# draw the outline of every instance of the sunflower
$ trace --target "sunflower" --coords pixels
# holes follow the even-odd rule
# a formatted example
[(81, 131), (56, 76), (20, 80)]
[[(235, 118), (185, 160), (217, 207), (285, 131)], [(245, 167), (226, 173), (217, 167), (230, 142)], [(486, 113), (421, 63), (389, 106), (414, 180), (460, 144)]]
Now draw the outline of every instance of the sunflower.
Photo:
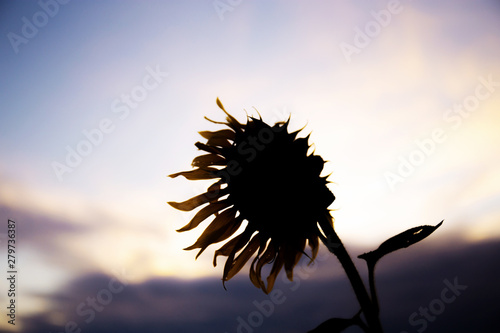
[[(333, 221), (327, 207), (336, 199), (327, 187), (327, 177), (320, 177), (325, 161), (319, 156), (309, 153), (308, 137), (296, 138), (300, 130), (288, 133), (289, 119), (270, 126), (260, 118), (248, 117), (246, 124), (242, 124), (227, 112), (217, 98), (217, 104), (227, 116), (225, 122), (217, 122), (204, 117), (210, 121), (228, 127), (214, 132), (204, 131), (200, 132), (206, 143), (196, 142), (196, 147), (207, 153), (195, 158), (192, 163), (194, 170), (176, 173), (169, 177), (183, 176), (189, 180), (210, 179), (217, 180), (206, 192), (183, 202), (167, 202), (174, 208), (188, 212), (205, 204), (186, 226), (177, 231), (181, 232), (191, 230), (211, 216), (216, 216), (195, 243), (184, 250), (200, 249), (196, 258), (210, 245), (226, 240), (235, 234), (243, 222), (247, 221), (245, 229), (226, 243), (214, 253), (214, 267), (218, 256), (227, 256), (222, 277), (223, 283), (235, 276), (254, 255), (250, 269), (250, 281), (267, 294), (272, 290), (278, 274), (284, 266), (288, 279), (293, 280), (293, 269), (303, 254), (307, 243), (311, 250), (310, 262), (316, 258), (319, 246), (319, 238), (325, 240), (318, 223), (327, 223), (333, 228)], [(262, 281), (262, 266), (273, 263), (267, 278), (267, 285)]]

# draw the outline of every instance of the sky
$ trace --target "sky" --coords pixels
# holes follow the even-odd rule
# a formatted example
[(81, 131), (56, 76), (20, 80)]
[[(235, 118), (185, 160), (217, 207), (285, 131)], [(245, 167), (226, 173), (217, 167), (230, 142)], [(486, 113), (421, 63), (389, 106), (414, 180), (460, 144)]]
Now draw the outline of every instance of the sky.
[[(183, 200), (205, 191), (209, 182), (167, 178), (168, 174), (189, 169), (193, 158), (199, 153), (193, 143), (202, 140), (197, 131), (221, 128), (203, 119), (224, 120), (215, 98), (242, 123), (248, 115), (259, 115), (270, 124), (290, 118), (290, 127), (309, 135), (315, 152), (328, 161), (323, 172), (333, 182), (328, 186), (337, 198), (332, 205), (336, 231), (353, 254), (373, 249), (386, 239), (413, 226), (444, 224), (424, 242), (407, 251), (408, 255), (429, 255), (427, 248), (445, 250), (455, 259), (464, 248), (495, 247), (500, 238), (500, 156), (497, 152), (500, 141), (500, 42), (500, 4), (495, 1), (291, 1), (119, 1), (88, 2), (45, 0), (1, 3), (0, 8), (0, 157), (0, 251), (7, 253), (8, 219), (16, 222), (16, 253), (19, 273), (18, 326), (0, 320), (0, 330), (36, 332), (36, 326), (59, 332), (75, 313), (68, 313), (103, 285), (120, 290), (117, 281), (126, 282), (119, 302), (112, 302), (92, 320), (94, 333), (124, 318), (142, 304), (170, 309), (173, 301), (159, 297), (179, 287), (190, 295), (208, 287), (207, 297), (228, 297), (218, 309), (210, 308), (209, 302), (181, 303), (177, 311), (199, 311), (199, 323), (208, 322), (216, 310), (232, 314), (218, 318), (207, 332), (235, 331), (235, 310), (251, 305), (256, 296), (245, 273), (234, 283), (236, 295), (220, 291), (221, 266), (212, 267), (212, 246), (195, 261), (195, 252), (181, 250), (195, 241), (202, 231), (176, 233), (195, 213), (177, 212), (165, 202)], [(309, 281), (342, 283), (341, 274), (318, 263), (318, 272)], [(453, 279), (455, 272), (443, 272), (436, 276), (426, 275), (428, 284), (440, 291), (444, 278)], [(161, 312), (154, 312), (144, 323), (165, 325)], [(187, 328), (171, 322), (171, 332), (197, 332), (197, 327)], [(416, 331), (414, 327), (395, 327), (393, 318), (385, 317), (395, 331)], [(273, 320), (302, 311), (289, 307)], [(7, 305), (7, 283), (2, 281), (2, 302)], [(384, 274), (394, 273), (399, 261), (391, 262)], [(256, 332), (273, 332), (273, 326), (261, 325)], [(313, 303), (315, 298), (306, 294), (296, 298)], [(411, 304), (406, 303), (404, 309), (418, 308), (420, 299)], [(311, 320), (303, 329), (310, 329), (321, 320)], [(476, 277), (468, 275), (472, 286)], [(405, 324), (411, 311), (403, 315)]]

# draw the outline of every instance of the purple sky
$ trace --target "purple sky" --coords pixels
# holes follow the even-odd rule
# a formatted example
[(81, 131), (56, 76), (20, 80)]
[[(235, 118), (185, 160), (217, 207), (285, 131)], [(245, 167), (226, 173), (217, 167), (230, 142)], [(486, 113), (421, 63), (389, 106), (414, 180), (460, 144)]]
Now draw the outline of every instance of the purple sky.
[[(43, 0), (0, 4), (0, 69), (0, 251), (6, 253), (7, 219), (14, 219), (18, 226), (19, 290), (20, 326), (39, 321), (43, 331), (57, 331), (76, 314), (68, 312), (118, 272), (128, 272), (130, 284), (105, 311), (97, 313), (93, 331), (116, 329), (133, 331), (145, 323), (168, 328), (169, 317), (159, 310), (147, 317), (143, 310), (167, 304), (183, 313), (191, 308), (200, 317), (191, 325), (184, 315), (170, 329), (175, 332), (198, 332), (200, 323), (211, 323), (213, 332), (234, 331), (235, 316), (248, 310), (260, 295), (243, 276), (224, 294), (213, 280), (221, 277), (222, 267), (212, 268), (212, 246), (195, 262), (195, 253), (181, 250), (193, 243), (202, 230), (179, 234), (174, 231), (188, 222), (194, 213), (182, 213), (167, 206), (166, 201), (181, 201), (204, 191), (208, 183), (166, 178), (168, 174), (187, 169), (198, 152), (193, 143), (202, 139), (196, 132), (220, 128), (202, 118), (224, 119), (215, 102), (217, 96), (240, 122), (257, 109), (267, 123), (284, 120), (291, 114), (291, 129), (305, 128), (302, 135), (310, 134), (316, 153), (328, 161), (323, 174), (331, 173), (335, 227), (346, 244), (363, 252), (374, 248), (389, 237), (411, 227), (446, 220), (442, 227), (419, 247), (446, 245), (451, 256), (456, 259), (452, 244), (460, 244), (460, 249), (494, 243), (500, 239), (499, 115), (500, 99), (500, 6), (497, 1), (289, 1), (125, 1), (87, 2)], [(384, 284), (401, 282), (401, 293), (426, 289), (415, 301), (406, 298), (396, 315), (383, 314), (388, 327), (412, 332), (413, 327), (403, 327), (412, 311), (437, 296), (444, 279), (458, 275), (464, 267), (442, 264), (442, 272), (426, 271), (423, 284), (412, 288), (392, 276), (397, 266), (386, 267)], [(456, 315), (462, 315), (471, 301), (489, 305), (488, 282), (479, 282), (492, 262), (486, 260), (477, 272), (462, 271), (481, 291), (457, 303)], [(288, 303), (257, 332), (271, 332), (277, 323), (305, 311)], [(325, 318), (328, 299), (318, 300), (321, 311), (294, 327), (307, 330)], [(322, 267), (309, 281), (335, 287), (339, 276)], [(160, 296), (179, 288), (189, 294), (183, 304), (174, 307)], [(206, 297), (228, 297), (219, 308), (212, 308)], [(315, 302), (303, 289), (295, 302)], [(442, 320), (427, 329), (447, 331)], [(401, 300), (390, 299), (387, 307), (397, 307)], [(142, 318), (133, 321), (134, 304)], [(217, 317), (213, 311), (229, 311), (230, 315)], [(13, 329), (2, 319), (0, 330)], [(196, 288), (210, 284), (206, 295)], [(435, 257), (432, 267), (439, 267), (439, 257)]]

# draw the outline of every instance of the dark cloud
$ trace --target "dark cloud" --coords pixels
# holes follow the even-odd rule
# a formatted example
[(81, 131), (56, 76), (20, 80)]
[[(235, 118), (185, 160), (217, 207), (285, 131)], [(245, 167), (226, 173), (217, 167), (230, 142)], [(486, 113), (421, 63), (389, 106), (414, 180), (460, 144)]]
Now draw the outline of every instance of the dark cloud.
[[(47, 295), (53, 304), (46, 312), (29, 318), (23, 318), (24, 333), (65, 332), (64, 323), (74, 331), (101, 333), (108, 332), (229, 332), (306, 332), (332, 316), (352, 316), (357, 310), (356, 301), (346, 279), (333, 272), (330, 279), (325, 271), (338, 270), (338, 266), (330, 264), (329, 260), (319, 263), (317, 271), (308, 273), (305, 269), (296, 272), (294, 283), (278, 280), (271, 298), (252, 286), (246, 275), (242, 274), (227, 284), (228, 290), (224, 290), (219, 279), (204, 279), (188, 281), (169, 278), (158, 278), (135, 284), (102, 274), (95, 274), (81, 277), (62, 289), (55, 295)], [(496, 332), (500, 322), (497, 317), (500, 289), (497, 284), (500, 272), (496, 257), (500, 251), (500, 241), (472, 245), (450, 241), (442, 246), (419, 244), (413, 249), (404, 249), (381, 260), (377, 273), (377, 281), (381, 302), (381, 318), (386, 332), (429, 332), (473, 332), (477, 333)], [(62, 314), (63, 321), (57, 324), (51, 323), (49, 315)], [(430, 307), (427, 319), (422, 311)], [(357, 328), (345, 332), (360, 332)], [(408, 319), (413, 315), (413, 326)]]
[(65, 242), (72, 237), (79, 237), (83, 240), (87, 234), (95, 233), (98, 229), (95, 224), (89, 223), (85, 224), (68, 221), (63, 218), (52, 217), (45, 214), (27, 210), (12, 208), (8, 206), (0, 204), (0, 215), (1, 221), (6, 221), (10, 218), (16, 222), (16, 238), (21, 239), (24, 245), (34, 248), (37, 254), (43, 256), (45, 262), (58, 266), (62, 266), (66, 269), (73, 268), (77, 271), (84, 267), (91, 266), (91, 263), (85, 255), (73, 250), (68, 249)]

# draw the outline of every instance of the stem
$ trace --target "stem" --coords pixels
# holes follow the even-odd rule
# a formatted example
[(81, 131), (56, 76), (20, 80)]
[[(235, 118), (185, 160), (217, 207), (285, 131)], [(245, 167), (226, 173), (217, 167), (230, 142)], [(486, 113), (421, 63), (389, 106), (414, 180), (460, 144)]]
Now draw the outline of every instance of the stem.
[(332, 226), (331, 222), (331, 218), (329, 215), (324, 219), (320, 219), (319, 223), (327, 238), (321, 237), (322, 240), (330, 251), (335, 254), (343, 267), (349, 279), (367, 322), (370, 332), (377, 333), (383, 333), (376, 309), (369, 297), (364, 284), (358, 272), (347, 251)]
[(355, 317), (356, 321), (356, 325), (358, 325), (365, 333), (369, 333), (369, 329), (360, 317), (362, 310), (360, 310), (356, 315)]
[(379, 305), (375, 284), (375, 279), (374, 274), (375, 264), (377, 264), (370, 261), (368, 263), (369, 283), (371, 295), (371, 298), (375, 312), (378, 316), (379, 312)]

